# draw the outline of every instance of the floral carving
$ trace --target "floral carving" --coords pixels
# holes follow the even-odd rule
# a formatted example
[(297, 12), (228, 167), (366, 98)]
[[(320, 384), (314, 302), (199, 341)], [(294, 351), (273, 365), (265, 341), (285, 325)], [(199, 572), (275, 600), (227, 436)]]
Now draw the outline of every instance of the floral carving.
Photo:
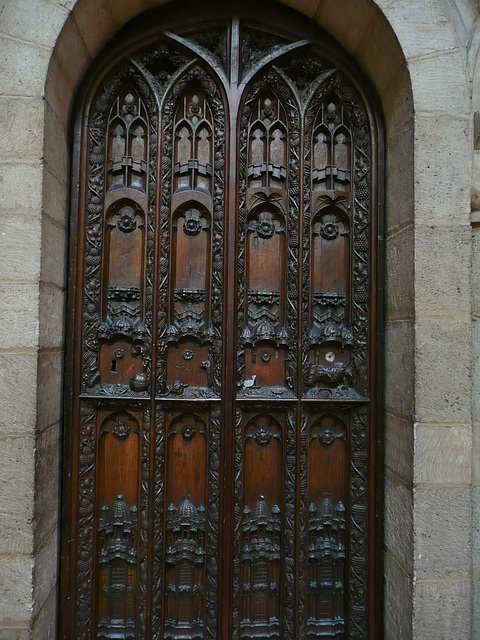
[(116, 421), (112, 428), (112, 434), (117, 438), (121, 440), (125, 440), (130, 435), (131, 431), (131, 426), (124, 421)]

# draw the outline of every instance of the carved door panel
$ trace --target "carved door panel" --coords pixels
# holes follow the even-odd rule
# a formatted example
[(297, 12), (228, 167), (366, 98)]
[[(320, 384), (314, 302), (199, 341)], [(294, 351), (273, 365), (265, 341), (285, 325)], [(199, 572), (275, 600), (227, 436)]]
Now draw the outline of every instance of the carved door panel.
[(70, 310), (73, 326), (68, 357), (60, 637), (79, 640), (136, 639), (363, 639), (375, 637), (375, 559), (375, 379), (377, 186), (377, 124), (359, 84), (318, 37), (303, 39), (235, 16), (197, 28), (177, 26), (139, 44), (129, 44), (92, 83), (79, 118), (72, 231)]

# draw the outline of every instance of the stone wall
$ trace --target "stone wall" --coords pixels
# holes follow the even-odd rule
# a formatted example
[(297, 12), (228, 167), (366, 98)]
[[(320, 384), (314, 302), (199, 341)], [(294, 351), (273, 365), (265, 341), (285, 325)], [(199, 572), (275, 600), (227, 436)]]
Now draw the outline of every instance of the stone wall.
[[(475, 0), (376, 0), (289, 0), (285, 3), (313, 18), (339, 40), (376, 85), (385, 113), (387, 142), (386, 293), (385, 538), (385, 638), (427, 640), (480, 638), (478, 526), (472, 527), (472, 494), (475, 523), (480, 501), (478, 486), (480, 408), (478, 388), (480, 352), (476, 346), (473, 370), (473, 437), (472, 432), (472, 343), (478, 345), (480, 302), (471, 296), (472, 272), (474, 291), (479, 269), (470, 268), (480, 260), (478, 231), (470, 232), (471, 188), (480, 193), (480, 158), (473, 157), (471, 83), (474, 78), (474, 108), (480, 111), (477, 11)], [(0, 283), (0, 640), (55, 638), (63, 340), (70, 113), (76, 88), (95, 56), (125, 22), (142, 11), (161, 4), (156, 0), (0, 0)]]

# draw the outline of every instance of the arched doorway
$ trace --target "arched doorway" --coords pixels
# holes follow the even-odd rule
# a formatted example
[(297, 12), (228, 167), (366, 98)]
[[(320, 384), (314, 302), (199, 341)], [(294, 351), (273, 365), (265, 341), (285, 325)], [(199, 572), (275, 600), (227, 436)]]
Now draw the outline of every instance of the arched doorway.
[(325, 34), (306, 23), (267, 12), (229, 11), (187, 21), (166, 13), (155, 30), (143, 28), (141, 41), (130, 37), (90, 83), (78, 116), (74, 184), (72, 252), (77, 256), (70, 283), (71, 365), (67, 382), (66, 495), (62, 552), (61, 629), (64, 638), (371, 638), (375, 637), (376, 555), (376, 448), (378, 393), (378, 233), (382, 126), (360, 74)]

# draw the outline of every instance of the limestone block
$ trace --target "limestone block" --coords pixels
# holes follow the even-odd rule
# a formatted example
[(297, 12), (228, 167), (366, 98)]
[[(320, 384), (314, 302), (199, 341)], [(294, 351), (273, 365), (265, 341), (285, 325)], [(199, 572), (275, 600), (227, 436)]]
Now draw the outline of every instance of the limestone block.
[(45, 146), (44, 159), (50, 171), (56, 176), (58, 180), (64, 180), (68, 179), (69, 169), (69, 146), (65, 127), (63, 122), (59, 120), (57, 116), (50, 106), (46, 102), (45, 107), (45, 139), (49, 142)]
[(472, 640), (480, 640), (480, 486), (477, 481), (472, 487), (472, 577), (473, 595)]
[[(480, 428), (477, 426), (480, 421), (480, 320), (476, 319), (472, 324), (472, 417), (475, 425), (474, 432), (474, 444), (480, 456), (480, 435), (478, 432)], [(478, 471), (480, 472), (480, 467), (478, 467)]]
[(470, 225), (441, 226), (437, 225), (417, 224), (415, 228), (415, 265), (416, 317), (421, 318), (422, 316), (464, 319), (470, 316), (471, 231)]
[(471, 479), (472, 443), (472, 430), (470, 425), (461, 425), (447, 426), (415, 424), (415, 465), (414, 478), (416, 484), (426, 483), (431, 484), (455, 484), (470, 483)]
[(384, 611), (385, 617), (384, 621), (385, 627), (385, 640), (412, 640), (412, 613), (413, 583), (411, 575), (405, 571), (387, 551), (385, 554), (385, 607)]
[(40, 161), (36, 164), (18, 163), (2, 163), (0, 165), (0, 213), (18, 213), (33, 214), (39, 216), (41, 212), (42, 176), (42, 169)]
[(385, 544), (386, 549), (407, 572), (411, 573), (413, 569), (413, 501), (412, 486), (400, 481), (398, 477), (387, 470), (385, 477), (385, 514), (384, 518)]
[(25, 555), (13, 556), (15, 555), (7, 556), (0, 556), (0, 624), (5, 625), (14, 621), (22, 621), (29, 620), (32, 602), (32, 574), (33, 562), (31, 557)]
[(68, 190), (66, 181), (70, 178), (68, 174), (59, 179), (54, 175), (47, 165), (44, 165), (43, 184), (43, 211), (52, 219), (62, 226), (64, 226), (68, 217), (68, 213), (67, 194)]
[(53, 284), (63, 288), (66, 283), (66, 254), (67, 250), (66, 243), (67, 239), (66, 237), (67, 233), (65, 227), (61, 227), (56, 223), (45, 215), (42, 221), (42, 246), (41, 269), (41, 281)]
[(0, 272), (2, 281), (38, 282), (40, 274), (41, 219), (30, 215), (16, 214), (0, 214), (1, 223), (0, 244)]
[(29, 41), (52, 49), (68, 14), (64, 7), (48, 0), (35, 0), (35, 11), (32, 11), (31, 0), (15, 0), (15, 2), (7, 2), (5, 9), (1, 14), (0, 21), (0, 30), (8, 35)]
[(50, 533), (58, 530), (60, 491), (60, 459), (61, 455), (60, 432), (60, 422), (42, 432), (37, 436), (36, 443), (35, 474), (35, 484), (36, 488), (34, 512), (35, 516), (35, 541), (36, 545), (42, 544)]
[(375, 7), (374, 3), (363, 0), (320, 0), (319, 6), (315, 17), (316, 21), (322, 26), (334, 37), (341, 41), (346, 50), (352, 53), (357, 48), (362, 36), (373, 21), (376, 25), (382, 18), (380, 11)]
[[(90, 55), (74, 20), (70, 17), (66, 22), (60, 34), (53, 54), (51, 58), (45, 88), (45, 98), (48, 104), (53, 110), (66, 130), (68, 123), (68, 116), (76, 88), (90, 62)], [(49, 145), (49, 138), (46, 134), (46, 149)]]
[(53, 351), (40, 351), (38, 361), (38, 401), (37, 424), (38, 429), (42, 430), (59, 421), (62, 415), (63, 372), (63, 353), (59, 350)]
[(115, 23), (111, 14), (108, 10), (106, 0), (98, 2), (92, 2), (77, 4), (73, 9), (72, 16), (77, 24), (80, 33), (91, 56), (93, 57), (100, 51), (104, 44), (113, 36), (116, 31)]
[(41, 97), (46, 76), (51, 52), (45, 48), (8, 38), (0, 34), (0, 56), (2, 71), (0, 78), (0, 95), (15, 96)]
[(40, 283), (39, 333), (39, 346), (49, 348), (58, 347), (62, 347), (64, 342), (64, 331), (65, 321), (64, 317), (65, 299), (65, 291), (57, 286), (46, 283)]
[(35, 348), (38, 343), (38, 308), (39, 292), (37, 284), (28, 284), (9, 283), (0, 286), (0, 306), (2, 310), (0, 314), (0, 348), (4, 349), (13, 348), (31, 347)]
[[(383, 98), (391, 89), (392, 83), (395, 78), (403, 80), (402, 73), (405, 67), (405, 57), (398, 43), (397, 37), (389, 23), (377, 9), (379, 16), (371, 22), (363, 34), (354, 55), (361, 61), (362, 68), (366, 69), (369, 76), (373, 81), (379, 93)], [(352, 13), (352, 19), (358, 19), (358, 14)]]
[(388, 238), (385, 244), (386, 272), (386, 321), (410, 319), (414, 317), (414, 232), (413, 225), (410, 225)]
[(14, 627), (16, 628), (3, 628), (5, 629), (0, 628), (0, 640), (29, 640), (29, 631), (28, 627), (24, 628)]
[(57, 596), (56, 589), (53, 589), (46, 601), (34, 619), (33, 622), (31, 634), (28, 640), (55, 640), (57, 637)]
[(414, 489), (414, 516), (415, 574), (417, 579), (428, 578), (450, 578), (461, 575), (468, 575), (470, 568), (471, 528), (471, 496), (469, 487), (435, 487), (423, 485)]
[(403, 419), (398, 416), (387, 413), (385, 417), (385, 466), (392, 471), (407, 483), (413, 482), (413, 426), (411, 421)]
[(480, 211), (480, 150), (474, 150), (473, 155), (472, 178), (472, 200), (471, 205), (472, 211)]
[(471, 286), (472, 314), (473, 318), (478, 319), (480, 318), (480, 226), (472, 229), (472, 253)]
[[(416, 220), (447, 217), (451, 225), (455, 219), (468, 222), (470, 213), (471, 167), (471, 131), (473, 120), (470, 115), (466, 117), (454, 117), (452, 113), (459, 114), (458, 101), (451, 107), (452, 114), (417, 114), (415, 118), (415, 161), (416, 165), (415, 188)], [(438, 99), (432, 93), (429, 104), (437, 106)], [(439, 81), (446, 87), (450, 86), (443, 74)], [(436, 60), (438, 73), (443, 72), (441, 60)]]
[(0, 143), (3, 160), (19, 158), (37, 160), (42, 157), (43, 137), (43, 104), (39, 98), (28, 98), (0, 97)]
[(409, 225), (413, 222), (414, 200), (414, 188), (413, 163), (414, 153), (413, 120), (406, 120), (396, 131), (395, 135), (388, 136), (387, 143), (386, 192), (386, 206), (385, 229), (387, 238)]
[(471, 640), (471, 590), (470, 579), (449, 580), (425, 581), (417, 580), (414, 584), (414, 599), (413, 620), (414, 636), (415, 640)]
[(54, 590), (57, 579), (58, 546), (59, 542), (57, 532), (53, 530), (36, 551), (35, 555), (33, 575), (33, 598), (34, 602), (33, 609), (33, 617), (37, 614), (47, 599), (50, 593)]
[(478, 420), (474, 420), (472, 424), (472, 434), (473, 446), (472, 450), (473, 454), (472, 457), (472, 477), (474, 482), (480, 482), (480, 423)]
[(398, 321), (386, 323), (385, 340), (385, 400), (387, 412), (392, 412), (405, 417), (413, 415), (414, 387), (414, 329), (412, 321)]
[(435, 52), (448, 50), (456, 47), (458, 43), (453, 25), (447, 18), (441, 5), (436, 2), (420, 3), (410, 0), (398, 0), (391, 2), (383, 1), (379, 3), (400, 42), (406, 59)]
[[(84, 41), (71, 14), (66, 20), (58, 37), (52, 59), (56, 58), (65, 72), (70, 81), (70, 85), (74, 87), (81, 78), (83, 73), (90, 61), (90, 57)], [(120, 11), (121, 5), (130, 3), (116, 3)]]
[(35, 352), (27, 353), (0, 352), (0, 431), (1, 435), (22, 434), (32, 434), (35, 426), (37, 383), (37, 356)]
[(470, 97), (468, 83), (465, 73), (461, 71), (465, 67), (459, 47), (441, 53), (413, 58), (408, 61), (409, 68), (412, 81), (413, 94), (416, 113), (431, 112), (438, 112), (447, 114), (466, 115), (470, 113)]
[(416, 382), (415, 388), (416, 396), (416, 421), (426, 423), (468, 422), (471, 416), (471, 328), (469, 322), (464, 323), (435, 321), (425, 322), (416, 324), (416, 346), (415, 350)]
[(76, 4), (78, 0), (58, 0), (58, 2), (61, 6), (65, 8), (69, 11), (71, 11)]
[(31, 554), (33, 550), (33, 525), (34, 479), (34, 442), (33, 437), (0, 437), (0, 554)]
[(282, 3), (304, 14), (310, 18), (314, 17), (321, 0), (283, 0)]

